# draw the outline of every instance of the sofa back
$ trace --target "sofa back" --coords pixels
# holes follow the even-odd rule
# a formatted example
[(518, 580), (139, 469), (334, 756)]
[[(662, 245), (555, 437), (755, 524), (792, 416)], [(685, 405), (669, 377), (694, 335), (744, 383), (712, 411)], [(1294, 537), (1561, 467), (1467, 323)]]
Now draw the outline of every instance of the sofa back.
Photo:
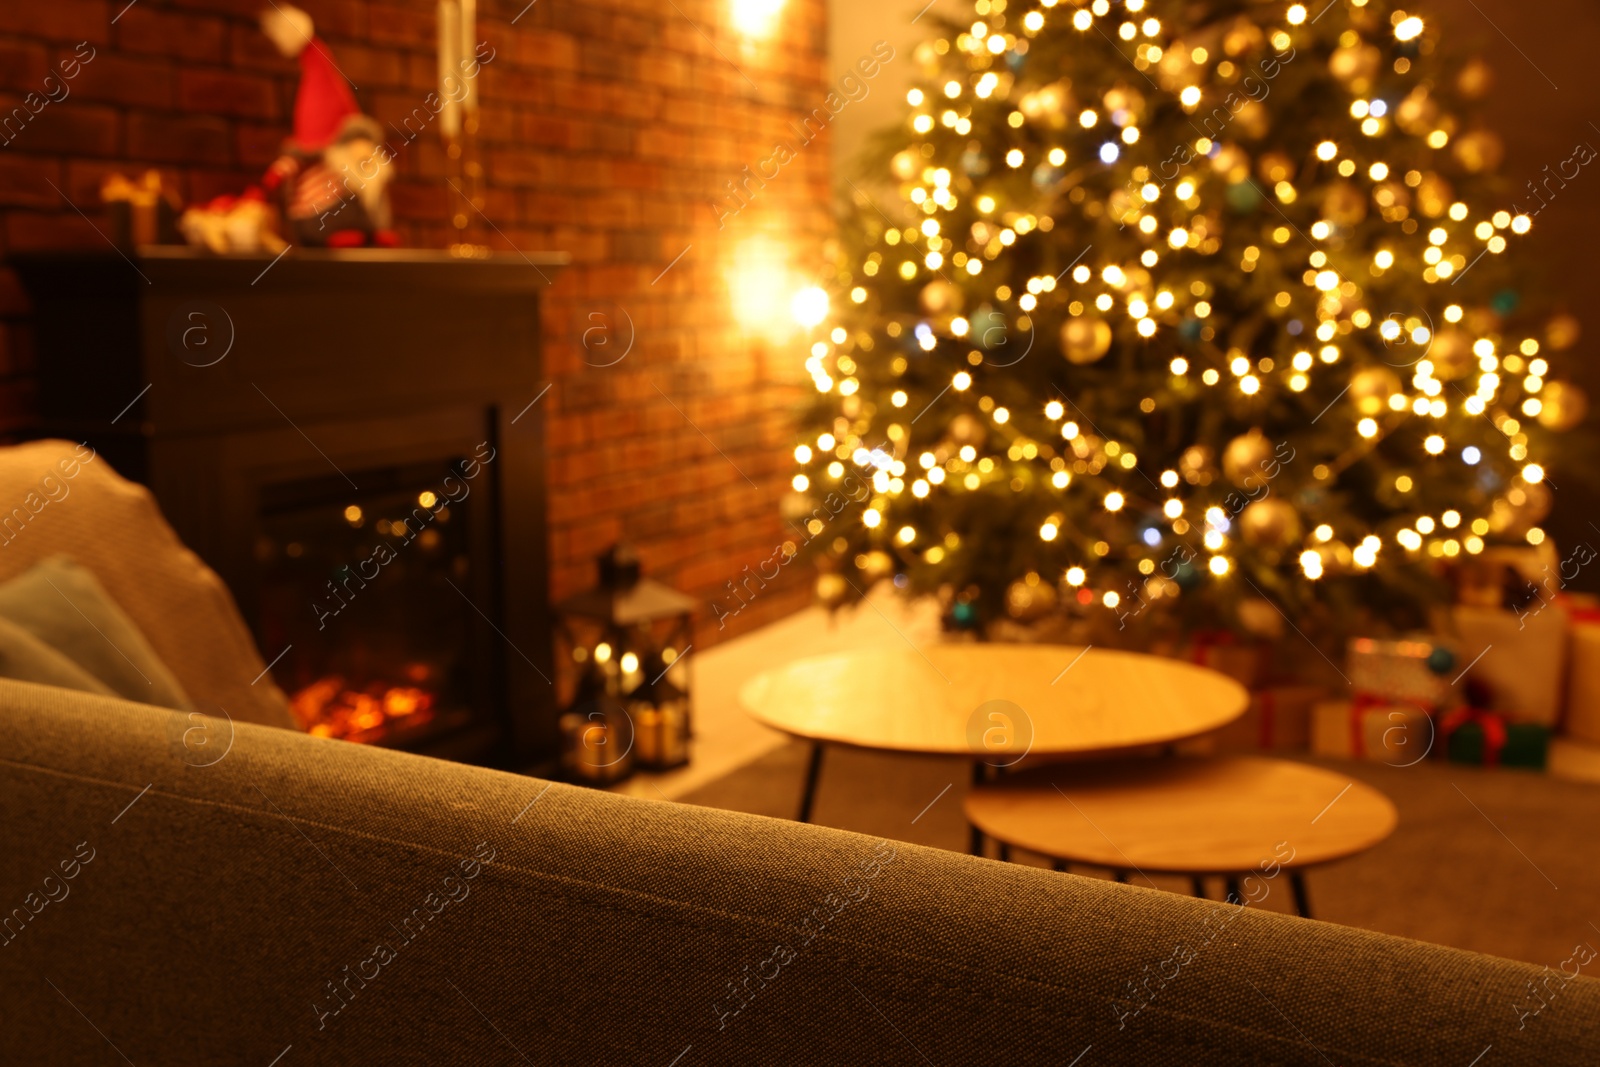
[(90, 571), (131, 619), (198, 708), (214, 715), (221, 709), (237, 721), (295, 728), (284, 695), (273, 683), (228, 590), (218, 575), (178, 540), (147, 489), (121, 477), (90, 447), (56, 439), (0, 448), (0, 581), (15, 577), (47, 557), (65, 554)]
[[(779, 1064), (1440, 1064), (1593, 1064), (1600, 1053), (1600, 981), (1551, 977), (1532, 966), (1336, 926), (788, 822), (624, 797), (274, 729), (196, 723), (177, 713), (23, 683), (0, 683), (0, 904), (5, 916), (0, 944), (1, 1063), (224, 1064)], [(1529, 1016), (1530, 982), (1548, 1006)]]

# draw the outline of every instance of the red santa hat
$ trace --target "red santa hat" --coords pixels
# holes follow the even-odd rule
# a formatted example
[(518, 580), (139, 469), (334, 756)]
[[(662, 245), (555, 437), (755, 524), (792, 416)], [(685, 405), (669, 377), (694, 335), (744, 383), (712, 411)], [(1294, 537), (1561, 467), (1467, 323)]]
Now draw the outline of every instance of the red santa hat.
[(302, 150), (319, 150), (336, 140), (349, 119), (361, 113), (347, 80), (338, 70), (320, 39), (312, 38), (299, 55), (301, 74), (294, 107), (293, 143)]
[(287, 147), (302, 153), (313, 153), (346, 136), (356, 124), (351, 119), (362, 118), (359, 127), (364, 130), (373, 124), (362, 116), (348, 81), (335, 64), (325, 43), (315, 36), (312, 21), (304, 11), (287, 4), (274, 4), (273, 8), (261, 14), (261, 28), (285, 56), (298, 57), (301, 73), (295, 102), (293, 134)]

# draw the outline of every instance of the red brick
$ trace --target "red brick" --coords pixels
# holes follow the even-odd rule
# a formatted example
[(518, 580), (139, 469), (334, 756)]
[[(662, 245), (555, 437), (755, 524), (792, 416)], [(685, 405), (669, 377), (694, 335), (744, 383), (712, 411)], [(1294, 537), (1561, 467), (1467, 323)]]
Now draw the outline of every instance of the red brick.
[(114, 38), (119, 48), (130, 52), (153, 54), (200, 61), (219, 62), (223, 59), (228, 25), (220, 18), (178, 13), (170, 13), (154, 7), (146, 0), (126, 10), (117, 21), (114, 30)]
[(53, 71), (46, 50), (42, 45), (20, 41), (0, 40), (0, 88), (15, 89), (22, 91), (44, 90), (43, 79)]
[(94, 0), (39, 0), (35, 2), (9, 1), (0, 5), (0, 32), (63, 42), (87, 41), (99, 44), (109, 41), (111, 11), (108, 4)]
[(129, 155), (159, 162), (192, 163), (219, 165), (228, 162), (230, 149), (227, 125), (218, 119), (144, 114), (136, 114), (129, 117), (127, 136)]
[[(36, 207), (56, 208), (61, 206), (61, 197), (57, 189), (64, 187), (61, 165), (57, 160), (18, 155), (0, 151), (0, 204)], [(51, 182), (57, 187), (52, 189)]]
[(260, 126), (252, 124), (238, 124), (234, 130), (235, 158), (239, 164), (263, 170), (278, 158), (289, 131), (282, 126)]
[(182, 70), (178, 76), (178, 101), (181, 109), (202, 114), (218, 114), (263, 119), (277, 118), (279, 113), (276, 83), (268, 77), (206, 70)]
[(172, 65), (167, 60), (150, 60), (120, 56), (103, 48), (92, 60), (82, 65), (78, 77), (69, 83), (74, 97), (132, 107), (170, 108), (174, 100), (174, 74)]
[(117, 153), (119, 136), (119, 118), (116, 112), (108, 108), (73, 102), (47, 105), (31, 116), (24, 107), (22, 114), (29, 116), (25, 124), (17, 120), (17, 109), (23, 105), (20, 97), (0, 97), (0, 141), (9, 150), (35, 152), (58, 152), (94, 156), (108, 156)]
[(253, 21), (245, 23), (234, 23), (229, 26), (227, 49), (227, 67), (236, 70), (244, 69), (264, 71), (286, 77), (294, 76), (298, 68), (295, 60), (283, 56)]

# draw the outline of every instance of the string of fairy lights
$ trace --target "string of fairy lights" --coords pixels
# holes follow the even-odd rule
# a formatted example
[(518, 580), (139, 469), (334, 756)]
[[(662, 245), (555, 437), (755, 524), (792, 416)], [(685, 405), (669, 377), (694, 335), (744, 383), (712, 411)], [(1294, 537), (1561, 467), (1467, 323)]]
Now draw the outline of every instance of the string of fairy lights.
[[(889, 227), (851, 272), (836, 319), (812, 345), (806, 367), (818, 392), (839, 400), (833, 425), (795, 448), (797, 493), (838, 483), (851, 467), (871, 472), (872, 497), (860, 520), (885, 546), (936, 565), (962, 546), (959, 535), (920, 528), (901, 503), (1008, 484), (1019, 493), (1043, 480), (1065, 503), (1036, 530), (1042, 543), (1055, 542), (1073, 521), (1065, 501), (1089, 498), (1107, 515), (1131, 510), (1148, 517), (1142, 545), (1114, 547), (1141, 574), (1150, 597), (1179, 592), (1156, 568), (1169, 539), (1199, 533), (1205, 570), (1220, 580), (1232, 570), (1239, 547), (1278, 549), (1311, 582), (1333, 569), (1370, 570), (1386, 552), (1441, 558), (1477, 554), (1547, 497), (1544, 467), (1530, 455), (1529, 427), (1565, 430), (1582, 418), (1586, 401), (1574, 385), (1551, 381), (1539, 337), (1500, 335), (1498, 321), (1452, 285), (1531, 228), (1529, 215), (1473, 208), (1425, 161), (1447, 150), (1470, 171), (1492, 170), (1498, 143), (1444, 113), (1421, 78), (1407, 95), (1373, 92), (1386, 50), (1352, 26), (1341, 33), (1328, 68), (1350, 92), (1346, 130), (1317, 143), (1306, 167), (1271, 149), (1251, 157), (1227, 136), (1190, 121), (1182, 168), (1130, 167), (1125, 185), (1102, 195), (1087, 191), (1080, 177), (1130, 163), (1146, 116), (1169, 104), (1168, 95), (1114, 86), (1091, 98), (1067, 81), (1025, 87), (1010, 62), (1043, 33), (1072, 32), (1122, 41), (1135, 70), (1159, 75), (1185, 116), (1209, 115), (1242, 71), (1249, 50), (1185, 45), (1139, 0), (1078, 5), (1047, 0), (1009, 21), (1006, 0), (978, 0), (973, 24), (931, 46), (948, 72), (907, 93), (913, 142), (890, 167), (919, 223)], [(1165, 378), (1137, 401), (1146, 416), (1168, 401), (1206, 404), (1209, 390), (1258, 401), (1308, 392), (1324, 374), (1345, 386), (1322, 416), (1349, 424), (1350, 443), (1340, 454), (1314, 458), (1312, 481), (1331, 485), (1402, 427), (1418, 439), (1416, 462), (1497, 463), (1490, 450), (1503, 447), (1508, 478), (1490, 505), (1468, 514), (1461, 506), (1418, 511), (1365, 530), (1308, 522), (1280, 493), (1231, 509), (1221, 490), (1269, 477), (1279, 446), (1257, 429), (1226, 442), (1214, 480), (1207, 445), (1191, 446), (1176, 463), (1149, 470), (1133, 442), (1104, 435), (1065, 393), (1018, 412), (984, 394), (984, 378), (1010, 370), (982, 340), (997, 329), (1031, 337), (1035, 319), (1061, 315), (1060, 353), (1085, 368), (1105, 358), (1120, 337), (1141, 339), (1161, 355)], [(1241, 275), (1299, 277), (1264, 299), (1295, 324), (1271, 356), (1216, 342), (1232, 295), (1204, 275), (1228, 259)], [(1097, 244), (1057, 275), (1021, 266), (1028, 241), (1050, 241), (1065, 209), (1117, 227), (1126, 257)], [(905, 376), (911, 346), (921, 353), (968, 351), (937, 396), (914, 401), (909, 388), (889, 388), (880, 400), (872, 370)], [(999, 110), (1013, 142), (992, 153), (1001, 165), (939, 166), (932, 138), (969, 135)], [(1267, 4), (1250, 21), (1283, 65), (1311, 43), (1306, 6)], [(1421, 17), (1396, 9), (1385, 25), (1394, 74), (1410, 74), (1428, 28)], [(1259, 208), (1269, 220), (1254, 244), (1224, 239), (1212, 210), (1218, 197)], [(1441, 297), (1410, 315), (1380, 314), (1389, 281), (1419, 277)], [(917, 314), (874, 317), (875, 287), (917, 286)], [(969, 407), (914, 444), (912, 423), (947, 394)], [(1093, 558), (1065, 564), (1061, 576), (1082, 601), (1096, 583)], [(1254, 96), (1228, 114), (1244, 133), (1263, 129), (1265, 108)], [(1314, 186), (1328, 189), (1311, 224), (1297, 226), (1288, 210)], [(1374, 206), (1385, 224), (1376, 247), (1349, 239)], [(1032, 188), (1065, 190), (1055, 201), (1028, 203), (1016, 191), (1024, 177)], [(1390, 484), (1402, 498), (1416, 489), (1417, 474), (1403, 471)], [(862, 569), (884, 570), (881, 554), (855, 557)], [(1114, 608), (1123, 594), (1104, 587), (1092, 597)], [(1575, 336), (1575, 325), (1558, 322), (1546, 339)], [(1526, 522), (1520, 536), (1539, 545), (1545, 532)], [(1085, 555), (1107, 557), (1114, 546), (1099, 539)], [(1423, 354), (1404, 364), (1390, 361), (1396, 352)], [(1360, 10), (1368, 0), (1336, 0)]]

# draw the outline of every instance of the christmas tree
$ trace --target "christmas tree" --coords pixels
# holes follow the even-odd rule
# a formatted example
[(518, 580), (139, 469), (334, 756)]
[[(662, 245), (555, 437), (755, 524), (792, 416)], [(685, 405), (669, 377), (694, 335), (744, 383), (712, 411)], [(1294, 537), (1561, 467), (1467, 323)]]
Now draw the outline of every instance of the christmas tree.
[(1482, 61), (1452, 62), (1427, 17), (1374, 0), (1319, 0), (1316, 7), (1254, 0), (977, 0), (971, 24), (949, 25), (917, 51), (920, 79), (878, 164), (893, 187), (875, 196), (851, 182), (853, 212), (824, 316), (822, 292), (797, 305), (816, 321), (807, 365), (818, 394), (796, 452), (794, 519), (824, 568), (818, 592), (826, 602), (849, 601), (886, 576), (913, 592), (942, 594), (958, 627), (1057, 612), (1095, 618), (1106, 632), (1161, 622), (1188, 629), (1238, 625), (1269, 603), (1293, 620), (1419, 623), (1450, 565), (1497, 542), (1542, 543), (1548, 439), (1582, 419), (1586, 402), (1577, 387), (1552, 379), (1547, 357), (1576, 341), (1577, 322), (1539, 309), (1507, 253), (1532, 224), (1497, 174), (1502, 142), (1471, 117), (1491, 78)]

